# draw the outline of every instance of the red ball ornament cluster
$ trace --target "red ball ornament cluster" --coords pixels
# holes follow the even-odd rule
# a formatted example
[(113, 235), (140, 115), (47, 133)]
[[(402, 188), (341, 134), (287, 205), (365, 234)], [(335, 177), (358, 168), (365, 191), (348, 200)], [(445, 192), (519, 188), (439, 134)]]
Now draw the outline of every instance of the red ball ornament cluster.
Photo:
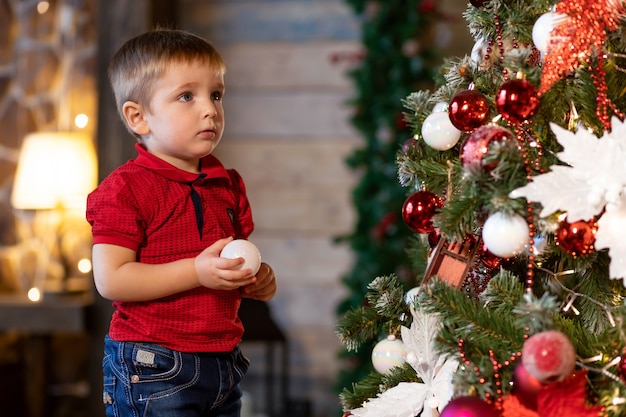
[(433, 232), (435, 228), (431, 220), (443, 205), (443, 200), (437, 195), (431, 192), (422, 190), (411, 195), (405, 200), (402, 209), (402, 216), (405, 223), (413, 232), (426, 234)]
[(526, 79), (515, 79), (504, 82), (501, 86), (496, 95), (496, 108), (506, 121), (516, 124), (520, 124), (532, 117), (535, 113), (539, 104), (540, 99), (536, 87)]
[(450, 102), (448, 107), (449, 117), (452, 124), (458, 129), (465, 132), (470, 132), (485, 124), (489, 118), (490, 106), (489, 102), (485, 96), (476, 90), (465, 90), (456, 94)]
[(584, 256), (593, 252), (598, 228), (597, 222), (593, 219), (586, 221), (577, 221), (570, 224), (566, 219), (561, 222), (558, 229), (555, 234), (555, 240), (557, 245), (564, 251), (573, 257)]

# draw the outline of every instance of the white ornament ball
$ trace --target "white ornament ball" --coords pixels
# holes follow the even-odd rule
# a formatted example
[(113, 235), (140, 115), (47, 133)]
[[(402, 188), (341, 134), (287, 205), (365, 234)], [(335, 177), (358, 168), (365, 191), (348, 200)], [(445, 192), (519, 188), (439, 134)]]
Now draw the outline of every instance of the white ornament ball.
[(406, 292), (405, 297), (405, 301), (408, 305), (413, 306), (416, 298), (419, 293), (420, 288), (419, 287), (415, 287)]
[(505, 258), (518, 255), (523, 251), (529, 239), (529, 229), (526, 221), (522, 216), (515, 214), (510, 216), (501, 212), (496, 212), (488, 218), (483, 227), (482, 236), (484, 244), (491, 253), (499, 257)]
[(376, 344), (373, 349), (371, 357), (372, 357), (372, 363), (377, 372), (383, 374), (387, 374), (392, 368), (402, 366), (406, 361), (406, 353), (404, 343), (392, 335), (391, 335)]
[(250, 268), (255, 276), (261, 266), (261, 256), (257, 247), (250, 241), (242, 239), (237, 239), (232, 241), (225, 246), (220, 254), (220, 257), (229, 259), (244, 258), (245, 262), (241, 265), (239, 269), (243, 269)]
[(567, 16), (559, 13), (547, 12), (538, 18), (533, 27), (532, 34), (532, 39), (535, 46), (540, 52), (542, 57), (547, 54), (552, 31), (556, 25), (561, 23)]
[(450, 149), (458, 143), (462, 132), (453, 125), (447, 112), (436, 112), (430, 114), (424, 121), (421, 131), (423, 138), (427, 145), (437, 150), (444, 151)]
[(442, 102), (444, 101), (436, 103), (432, 110), (432, 113), (442, 112), (446, 112), (448, 111), (449, 103), (447, 102)]

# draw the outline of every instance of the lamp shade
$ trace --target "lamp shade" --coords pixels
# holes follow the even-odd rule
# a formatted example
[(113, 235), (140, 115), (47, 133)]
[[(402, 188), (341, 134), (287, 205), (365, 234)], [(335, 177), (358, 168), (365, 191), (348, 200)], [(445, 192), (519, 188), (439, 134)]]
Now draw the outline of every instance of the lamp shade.
[(75, 132), (38, 132), (27, 135), (24, 139), (21, 150), (11, 196), (11, 203), (15, 209), (49, 209), (58, 207), (73, 208), (80, 208), (85, 207), (87, 194), (97, 186), (97, 162), (95, 150), (91, 138), (83, 133)]

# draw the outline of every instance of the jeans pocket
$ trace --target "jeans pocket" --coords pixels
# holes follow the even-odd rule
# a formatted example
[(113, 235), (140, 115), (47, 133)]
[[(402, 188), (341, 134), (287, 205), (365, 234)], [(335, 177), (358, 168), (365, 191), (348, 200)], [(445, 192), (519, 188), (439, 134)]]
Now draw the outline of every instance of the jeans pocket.
[(106, 415), (108, 417), (119, 417), (120, 413), (115, 399), (115, 393), (117, 378), (112, 374), (110, 358), (106, 355), (103, 360), (103, 369), (104, 373), (103, 380), (103, 385), (102, 400), (105, 407)]
[(239, 380), (236, 383), (240, 382), (243, 377), (247, 372), (249, 368), (250, 364), (250, 360), (244, 355), (238, 346), (233, 352), (234, 356), (233, 367), (235, 371), (239, 376)]
[(182, 358), (180, 352), (174, 351), (157, 345), (147, 344), (134, 344), (132, 350), (131, 383), (155, 381), (159, 380), (164, 381), (172, 378), (179, 374), (182, 366)]

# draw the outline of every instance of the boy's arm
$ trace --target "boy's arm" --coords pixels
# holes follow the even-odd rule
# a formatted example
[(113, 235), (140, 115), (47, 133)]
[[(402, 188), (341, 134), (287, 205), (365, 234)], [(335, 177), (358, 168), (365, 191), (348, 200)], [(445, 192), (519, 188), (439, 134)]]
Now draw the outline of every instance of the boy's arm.
[(221, 250), (232, 238), (220, 239), (194, 258), (183, 259), (168, 263), (160, 264), (144, 264), (136, 261), (136, 251), (116, 245), (106, 244), (94, 244), (93, 249), (93, 263), (95, 284), (100, 295), (107, 299), (115, 301), (146, 301), (164, 297), (192, 289), (202, 285), (212, 289), (229, 290), (238, 288), (256, 281), (256, 277), (252, 276), (250, 269), (237, 270), (233, 269), (244, 262), (243, 258), (227, 259), (218, 257)]

